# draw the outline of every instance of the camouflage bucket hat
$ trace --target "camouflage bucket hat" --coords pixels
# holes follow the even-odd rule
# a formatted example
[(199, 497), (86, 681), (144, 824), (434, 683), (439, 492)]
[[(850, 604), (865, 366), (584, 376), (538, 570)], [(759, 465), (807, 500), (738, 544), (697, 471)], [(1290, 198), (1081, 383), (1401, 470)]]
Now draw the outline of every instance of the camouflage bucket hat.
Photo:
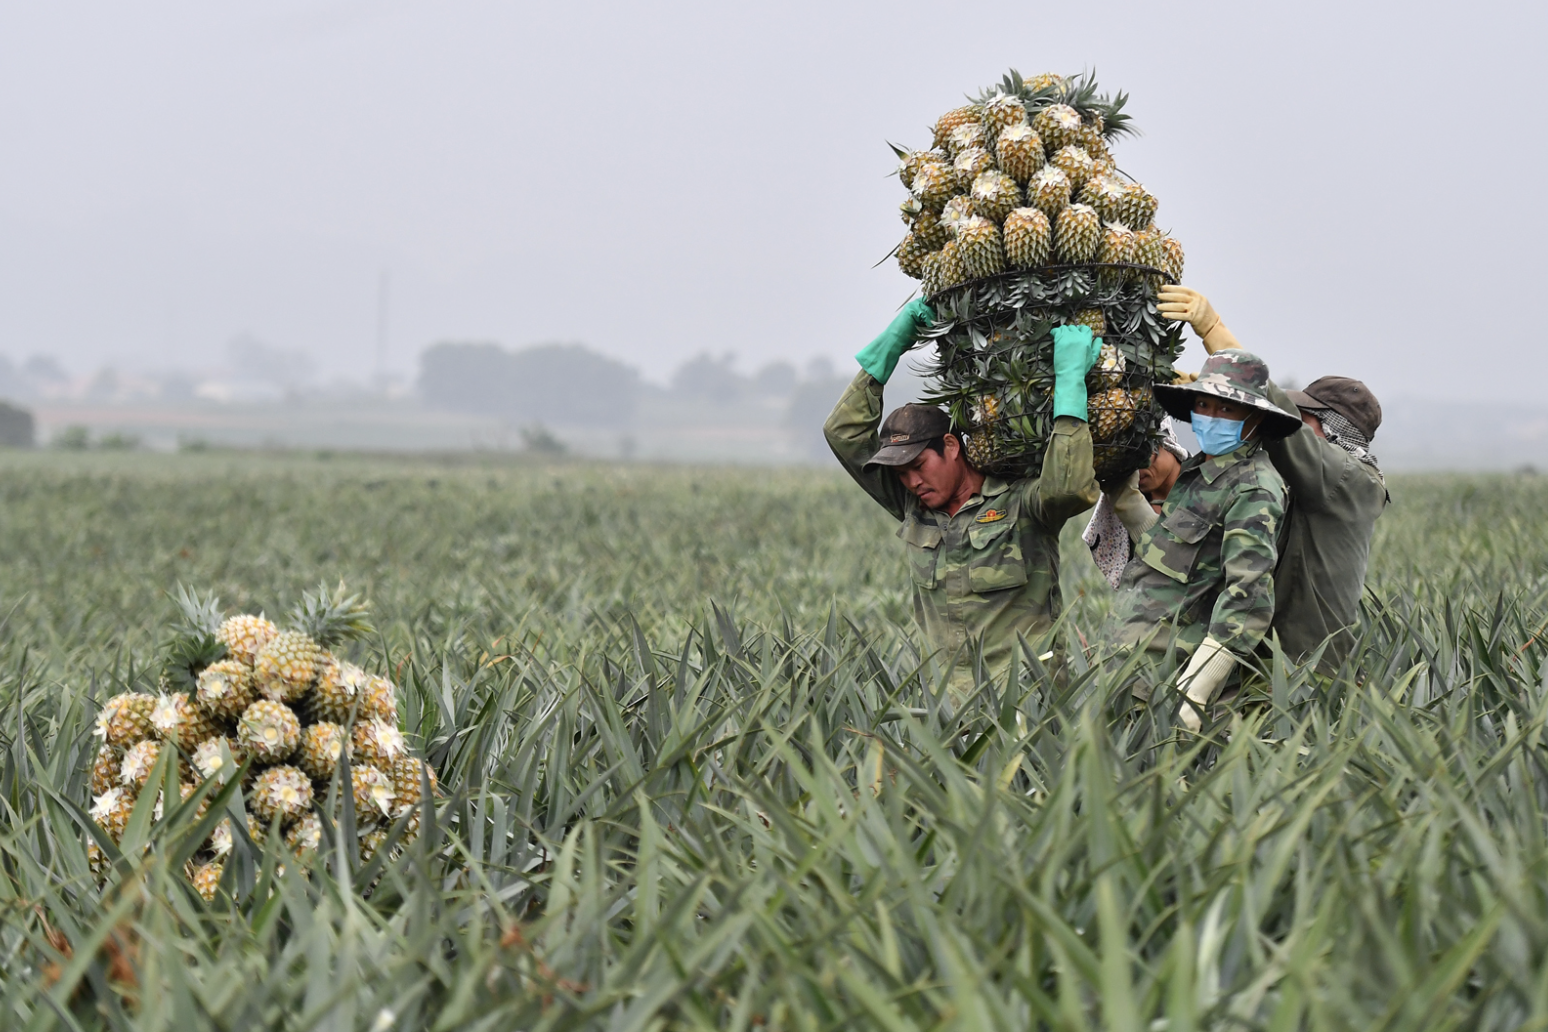
[(1201, 394), (1213, 396), (1264, 412), (1263, 436), (1270, 439), (1283, 438), (1302, 426), (1300, 419), (1275, 405), (1267, 396), (1269, 369), (1264, 361), (1252, 353), (1237, 349), (1228, 349), (1215, 354), (1206, 361), (1196, 381), (1184, 384), (1156, 385), (1154, 389), (1157, 400), (1170, 415), (1181, 421), (1191, 422), (1194, 399)]

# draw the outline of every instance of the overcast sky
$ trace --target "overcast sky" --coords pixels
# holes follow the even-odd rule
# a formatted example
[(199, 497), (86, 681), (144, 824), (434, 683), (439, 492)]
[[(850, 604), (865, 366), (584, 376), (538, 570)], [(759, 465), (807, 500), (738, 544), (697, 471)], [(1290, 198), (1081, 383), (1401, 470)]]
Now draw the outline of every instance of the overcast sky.
[(390, 271), (389, 365), (406, 374), (434, 340), (583, 341), (660, 377), (697, 351), (736, 352), (746, 370), (777, 358), (847, 357), (885, 325), (914, 285), (881, 258), (903, 233), (887, 139), (924, 146), (933, 118), (1013, 65), (1025, 73), (1097, 67), (1103, 87), (1127, 90), (1142, 137), (1117, 147), (1118, 163), (1160, 197), (1159, 221), (1185, 244), (1188, 283), (1210, 295), (1230, 326), (1282, 376), (1360, 375), (1384, 396), (1541, 399), (1548, 358), (1539, 333), (1548, 209), (1540, 201), (1547, 121), (1541, 76), (1548, 3), (1028, 3), (533, 4), (482, 2), (0, 2), (0, 354), (53, 353), (75, 370), (213, 365), (238, 333), (309, 353), (325, 372), (369, 371), (375, 351), (378, 278)]

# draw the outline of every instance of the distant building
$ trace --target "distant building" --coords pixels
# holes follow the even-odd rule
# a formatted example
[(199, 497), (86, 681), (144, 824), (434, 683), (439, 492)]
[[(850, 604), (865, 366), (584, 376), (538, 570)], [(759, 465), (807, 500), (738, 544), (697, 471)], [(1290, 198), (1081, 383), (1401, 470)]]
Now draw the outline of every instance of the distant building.
[(32, 448), (35, 444), (35, 428), (33, 414), (28, 410), (0, 401), (0, 447)]

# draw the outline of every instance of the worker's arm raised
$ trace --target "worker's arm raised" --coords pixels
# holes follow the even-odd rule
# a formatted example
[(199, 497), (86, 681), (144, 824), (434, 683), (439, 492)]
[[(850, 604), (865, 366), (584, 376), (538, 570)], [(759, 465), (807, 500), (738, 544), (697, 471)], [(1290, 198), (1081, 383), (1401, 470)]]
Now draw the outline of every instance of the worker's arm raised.
[(1207, 353), (1212, 355), (1221, 350), (1242, 347), (1234, 336), (1224, 324), (1206, 297), (1197, 291), (1181, 285), (1163, 286), (1158, 293), (1158, 314), (1166, 320), (1187, 322), (1201, 339)]

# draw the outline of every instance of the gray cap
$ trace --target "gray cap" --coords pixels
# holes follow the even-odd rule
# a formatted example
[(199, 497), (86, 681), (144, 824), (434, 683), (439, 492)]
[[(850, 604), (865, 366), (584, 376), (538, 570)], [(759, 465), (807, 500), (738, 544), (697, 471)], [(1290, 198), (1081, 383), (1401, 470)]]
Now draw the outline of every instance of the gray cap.
[(949, 416), (940, 408), (924, 404), (912, 403), (897, 408), (885, 419), (879, 430), (880, 446), (876, 453), (867, 461), (866, 466), (901, 467), (913, 462), (930, 442), (945, 436), (951, 429)]

